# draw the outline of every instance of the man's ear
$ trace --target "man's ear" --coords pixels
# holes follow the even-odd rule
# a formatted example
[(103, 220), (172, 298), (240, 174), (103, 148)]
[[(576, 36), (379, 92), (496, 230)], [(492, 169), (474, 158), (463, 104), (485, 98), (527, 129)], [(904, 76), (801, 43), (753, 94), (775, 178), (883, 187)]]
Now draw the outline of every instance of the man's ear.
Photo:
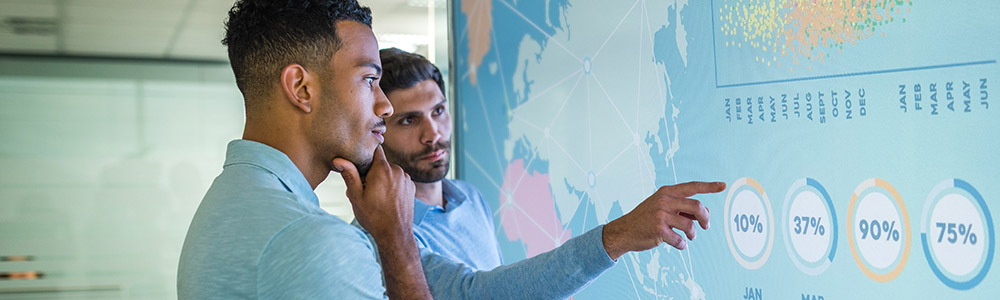
[(287, 101), (294, 106), (306, 113), (311, 113), (313, 102), (318, 96), (318, 89), (314, 84), (313, 75), (302, 66), (298, 64), (291, 64), (283, 68), (280, 76), (282, 91)]

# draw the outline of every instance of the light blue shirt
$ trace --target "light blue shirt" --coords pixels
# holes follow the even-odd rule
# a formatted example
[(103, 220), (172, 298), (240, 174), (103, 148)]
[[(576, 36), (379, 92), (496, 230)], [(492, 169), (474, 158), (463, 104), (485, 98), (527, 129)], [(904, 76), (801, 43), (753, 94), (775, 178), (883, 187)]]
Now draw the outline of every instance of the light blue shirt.
[[(178, 271), (178, 295), (180, 299), (385, 299), (385, 293), (380, 266), (373, 245), (362, 230), (320, 209), (316, 195), (298, 169), (285, 154), (264, 144), (237, 139), (229, 144), (224, 169), (207, 192), (192, 221), (182, 250)], [(432, 295), (439, 299), (555, 299), (569, 297), (615, 264), (604, 251), (600, 226), (554, 250), (517, 263), (486, 271), (478, 271), (422, 248), (421, 260)]]
[(445, 206), (429, 205), (417, 199), (414, 206), (414, 232), (418, 240), (433, 252), (469, 266), (478, 270), (490, 270), (501, 265), (502, 261), (495, 232), (493, 214), (480, 193), (476, 188), (460, 180), (443, 179), (442, 184), (442, 191), (445, 201)]

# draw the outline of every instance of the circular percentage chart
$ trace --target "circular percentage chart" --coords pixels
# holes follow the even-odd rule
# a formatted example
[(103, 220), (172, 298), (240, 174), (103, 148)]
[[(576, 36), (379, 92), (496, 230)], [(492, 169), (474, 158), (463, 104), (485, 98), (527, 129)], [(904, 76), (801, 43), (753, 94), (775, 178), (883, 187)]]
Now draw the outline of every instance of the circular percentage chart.
[(783, 223), (785, 227), (783, 231), (786, 247), (794, 263), (799, 270), (808, 275), (818, 275), (822, 273), (831, 265), (836, 253), (837, 237), (837, 216), (833, 208), (833, 203), (825, 188), (813, 178), (803, 178), (793, 183), (786, 196), (783, 207)]
[(732, 253), (741, 266), (750, 270), (758, 269), (768, 260), (773, 244), (774, 236), (773, 215), (771, 205), (764, 190), (758, 182), (748, 177), (743, 177), (733, 183), (728, 194), (725, 209), (726, 223), (725, 230), (729, 247)]
[(932, 189), (923, 208), (921, 228), (921, 238), (925, 256), (933, 272), (946, 285), (957, 290), (968, 290), (979, 284), (985, 277), (989, 270), (994, 255), (994, 227), (991, 216), (985, 201), (976, 189), (966, 182), (959, 179), (949, 179), (940, 183)]
[(865, 275), (876, 282), (887, 282), (896, 278), (902, 271), (908, 259), (910, 248), (910, 228), (907, 210), (897, 191), (887, 181), (876, 178), (872, 178), (862, 182), (855, 190), (850, 202), (847, 214), (848, 228), (848, 239), (854, 260)]

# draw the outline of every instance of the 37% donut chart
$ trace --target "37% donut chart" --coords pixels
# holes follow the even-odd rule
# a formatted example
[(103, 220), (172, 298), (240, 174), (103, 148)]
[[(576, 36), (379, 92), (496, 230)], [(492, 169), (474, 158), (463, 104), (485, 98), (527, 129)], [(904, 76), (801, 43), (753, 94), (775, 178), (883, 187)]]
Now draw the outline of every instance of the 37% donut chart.
[(785, 228), (783, 232), (786, 248), (791, 257), (792, 261), (799, 270), (806, 274), (815, 276), (824, 272), (832, 263), (836, 255), (837, 231), (837, 222), (832, 200), (824, 187), (816, 179), (807, 177), (798, 180), (793, 183), (786, 194), (782, 212)]
[[(792, 223), (795, 223), (794, 233), (798, 234), (809, 235), (809, 234), (823, 236), (826, 232), (825, 226), (819, 223), (823, 217), (801, 216), (795, 216)], [(812, 230), (809, 228), (812, 227)]]

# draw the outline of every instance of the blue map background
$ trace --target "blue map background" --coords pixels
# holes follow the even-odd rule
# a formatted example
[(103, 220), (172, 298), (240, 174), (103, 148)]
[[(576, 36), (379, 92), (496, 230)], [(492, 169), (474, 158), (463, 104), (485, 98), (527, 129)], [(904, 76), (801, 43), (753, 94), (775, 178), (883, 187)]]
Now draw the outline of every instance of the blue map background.
[[(990, 272), (979, 286), (961, 292), (945, 286), (935, 277), (921, 251), (918, 224), (927, 193), (940, 181), (958, 177), (976, 186), (994, 212), (999, 186), (1000, 114), (980, 103), (970, 112), (903, 111), (898, 103), (900, 84), (911, 95), (916, 84), (987, 80), (991, 84), (1000, 74), (996, 61), (1000, 47), (1000, 27), (995, 19), (1000, 4), (981, 4), (978, 10), (957, 10), (958, 4), (914, 3), (906, 24), (885, 25), (886, 38), (871, 38), (825, 62), (804, 61), (811, 69), (792, 74), (725, 53), (740, 51), (720, 46), (713, 12), (734, 1), (541, 1), (490, 0), (490, 36), (470, 36), (469, 17), (462, 5), (483, 5), (477, 1), (453, 1), (452, 10), (453, 69), (457, 121), (456, 154), (458, 177), (478, 187), (494, 208), (500, 245), (506, 264), (529, 257), (527, 243), (538, 243), (520, 230), (547, 229), (547, 220), (524, 220), (533, 213), (523, 205), (552, 205), (558, 226), (575, 236), (623, 215), (659, 186), (694, 180), (716, 180), (731, 183), (742, 177), (754, 177), (765, 189), (778, 216), (787, 188), (799, 178), (817, 178), (829, 191), (839, 217), (844, 219), (854, 187), (870, 177), (884, 178), (897, 188), (907, 204), (912, 225), (910, 258), (899, 278), (880, 284), (865, 277), (851, 258), (845, 230), (840, 228), (837, 255), (829, 269), (816, 276), (806, 276), (793, 265), (778, 233), (769, 259), (761, 269), (747, 270), (736, 263), (728, 247), (724, 230), (726, 193), (698, 197), (713, 211), (711, 229), (700, 233), (688, 251), (680, 251), (664, 246), (622, 257), (617, 265), (578, 295), (576, 299), (661, 299), (743, 298), (747, 288), (761, 289), (767, 298), (796, 298), (817, 295), (832, 298), (951, 298), (955, 297), (984, 298), (1000, 295), (1000, 278)], [(769, 115), (751, 125), (726, 110), (738, 98), (864, 89), (867, 100), (865, 117), (856, 110), (853, 118), (793, 118), (772, 122)], [(533, 175), (545, 175), (550, 194), (539, 198), (552, 203), (520, 202), (514, 209), (501, 195), (524, 195), (511, 191)], [(486, 40), (490, 44), (485, 56), (476, 59), (471, 48)], [(509, 170), (519, 160), (524, 170), (511, 178)], [(516, 226), (504, 222), (506, 213), (516, 215)], [(936, 55), (948, 48), (957, 53), (953, 58)], [(734, 86), (754, 82), (758, 76), (771, 82)], [(744, 117), (758, 118), (758, 113), (747, 113)]]

